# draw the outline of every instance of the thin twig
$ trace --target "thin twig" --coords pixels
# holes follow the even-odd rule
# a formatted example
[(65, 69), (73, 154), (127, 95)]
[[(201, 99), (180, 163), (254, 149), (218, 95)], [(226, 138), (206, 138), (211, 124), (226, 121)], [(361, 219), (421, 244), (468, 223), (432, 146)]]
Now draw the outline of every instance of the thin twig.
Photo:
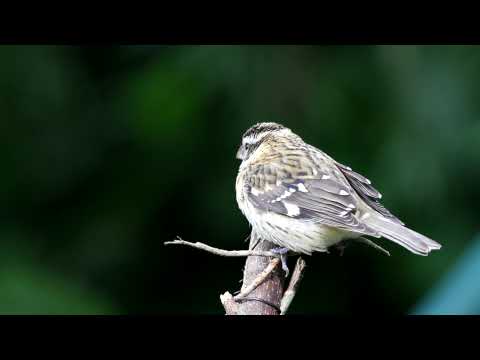
[(285, 315), (296, 293), (300, 282), (303, 276), (306, 265), (306, 263), (300, 256), (298, 259), (293, 273), (288, 287), (283, 296), (280, 307), (281, 311), (281, 315)]
[(372, 247), (377, 250), (387, 255), (388, 256), (390, 256), (390, 253), (386, 250), (380, 246), (369, 239), (362, 237), (358, 237), (360, 238), (355, 238), (351, 240), (354, 241), (365, 244)]
[(280, 259), (278, 258), (273, 258), (270, 262), (268, 266), (254, 279), (250, 285), (246, 286), (239, 294), (234, 297), (234, 300), (237, 301), (245, 298), (246, 297), (261, 284), (265, 281), (265, 280), (273, 271), (278, 265), (280, 263)]
[(168, 245), (185, 245), (212, 253), (216, 255), (228, 257), (240, 257), (257, 256), (272, 257), (279, 258), (279, 255), (273, 252), (269, 251), (261, 251), (239, 250), (226, 250), (217, 248), (198, 242), (194, 243), (182, 240), (179, 236), (177, 239), (172, 241), (168, 241), (163, 244)]

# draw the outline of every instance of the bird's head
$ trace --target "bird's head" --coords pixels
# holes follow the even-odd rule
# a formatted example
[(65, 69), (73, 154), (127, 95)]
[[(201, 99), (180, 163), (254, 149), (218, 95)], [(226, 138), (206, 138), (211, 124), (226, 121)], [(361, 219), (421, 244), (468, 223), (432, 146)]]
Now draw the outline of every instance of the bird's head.
[(273, 136), (284, 136), (291, 132), (289, 129), (277, 123), (271, 122), (262, 122), (254, 125), (247, 130), (243, 135), (241, 144), (236, 154), (236, 158), (244, 161), (249, 158), (262, 143), (265, 140)]

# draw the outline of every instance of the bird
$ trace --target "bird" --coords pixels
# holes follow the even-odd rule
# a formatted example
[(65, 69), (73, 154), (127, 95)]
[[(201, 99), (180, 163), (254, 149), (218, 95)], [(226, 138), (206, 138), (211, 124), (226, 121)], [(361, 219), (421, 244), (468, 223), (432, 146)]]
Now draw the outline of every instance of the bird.
[(307, 143), (290, 129), (278, 123), (272, 122), (261, 122), (250, 127), (243, 135), (236, 156), (241, 162), (235, 184), (236, 198), (238, 206), (259, 239), (271, 242), (275, 247), (272, 251), (282, 257), (282, 266), (288, 277), (288, 268), (286, 262), (287, 253), (312, 255), (313, 252), (329, 252), (329, 249), (337, 247), (342, 250), (349, 241), (362, 241), (384, 250), (365, 237), (386, 238), (415, 254), (424, 256), (442, 247), (439, 243), (409, 228), (381, 204), (382, 194), (374, 188), (371, 181), (351, 168), (338, 162), (321, 150)]

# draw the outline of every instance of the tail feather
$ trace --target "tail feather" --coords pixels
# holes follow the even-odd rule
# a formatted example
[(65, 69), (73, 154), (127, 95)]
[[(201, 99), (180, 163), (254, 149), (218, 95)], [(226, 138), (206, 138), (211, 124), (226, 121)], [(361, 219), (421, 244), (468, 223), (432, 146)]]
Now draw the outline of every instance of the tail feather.
[(404, 247), (413, 253), (424, 256), (428, 255), (430, 251), (440, 249), (442, 245), (408, 228), (383, 217), (377, 216), (371, 216), (366, 221), (369, 226), (375, 230), (382, 236)]

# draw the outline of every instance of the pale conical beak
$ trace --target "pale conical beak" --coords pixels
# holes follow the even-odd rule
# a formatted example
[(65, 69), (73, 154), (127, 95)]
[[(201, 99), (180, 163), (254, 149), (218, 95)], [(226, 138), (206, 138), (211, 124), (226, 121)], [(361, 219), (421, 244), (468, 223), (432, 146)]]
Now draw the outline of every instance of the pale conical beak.
[(244, 147), (240, 146), (236, 154), (236, 158), (242, 160), (243, 160), (244, 156), (243, 152), (243, 148)]

